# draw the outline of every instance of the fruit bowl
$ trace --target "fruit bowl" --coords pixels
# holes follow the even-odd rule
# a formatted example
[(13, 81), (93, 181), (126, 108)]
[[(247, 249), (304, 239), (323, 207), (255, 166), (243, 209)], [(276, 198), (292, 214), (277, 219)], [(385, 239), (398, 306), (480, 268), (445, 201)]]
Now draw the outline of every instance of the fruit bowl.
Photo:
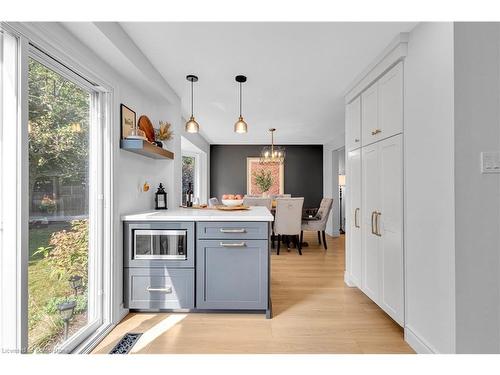
[(221, 200), (223, 205), (231, 207), (239, 206), (243, 204), (243, 199), (223, 199)]

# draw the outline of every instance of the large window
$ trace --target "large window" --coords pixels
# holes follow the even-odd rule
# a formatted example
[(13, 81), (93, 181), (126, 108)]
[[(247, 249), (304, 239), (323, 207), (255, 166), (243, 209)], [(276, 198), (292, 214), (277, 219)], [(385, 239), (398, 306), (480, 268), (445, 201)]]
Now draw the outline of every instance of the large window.
[(93, 140), (98, 139), (99, 126), (97, 121), (98, 93), (76, 80), (71, 80), (71, 74), (55, 64), (48, 64), (31, 57), (28, 63), (28, 101), (29, 115), (28, 119), (29, 163), (29, 253), (28, 276), (28, 352), (51, 352), (64, 350), (72, 340), (77, 342), (100, 322), (100, 300), (97, 292), (100, 246), (95, 228), (100, 214), (95, 208), (96, 192), (99, 187), (98, 156), (101, 152)]

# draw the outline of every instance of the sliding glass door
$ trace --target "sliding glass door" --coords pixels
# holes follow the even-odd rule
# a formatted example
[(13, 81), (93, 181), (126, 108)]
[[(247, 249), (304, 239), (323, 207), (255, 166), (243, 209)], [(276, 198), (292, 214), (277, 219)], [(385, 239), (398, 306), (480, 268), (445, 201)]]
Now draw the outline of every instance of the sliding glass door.
[(102, 270), (102, 244), (99, 225), (102, 221), (98, 195), (102, 178), (100, 164), (102, 151), (100, 146), (101, 132), (98, 119), (99, 103), (99, 94), (63, 66), (32, 54), (28, 62), (28, 120), (29, 202), (28, 325), (28, 352), (70, 351), (101, 324), (102, 301), (99, 293)]

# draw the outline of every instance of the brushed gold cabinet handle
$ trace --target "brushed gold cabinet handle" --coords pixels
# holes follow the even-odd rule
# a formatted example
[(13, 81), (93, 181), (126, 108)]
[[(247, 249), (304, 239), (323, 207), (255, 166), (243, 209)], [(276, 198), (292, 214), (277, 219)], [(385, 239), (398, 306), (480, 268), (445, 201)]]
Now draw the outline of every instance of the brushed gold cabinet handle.
[(370, 133), (373, 135), (375, 135), (380, 133), (383, 131), (380, 129), (375, 129)]
[(358, 223), (358, 213), (360, 210), (360, 208), (356, 208), (354, 212), (354, 224), (356, 228), (360, 228), (359, 224)]
[(380, 232), (379, 219), (382, 214), (380, 213), (382, 212), (376, 212), (375, 223), (376, 228), (375, 231), (377, 236), (381, 237), (383, 235)]
[(374, 227), (374, 217), (376, 216), (377, 212), (375, 211), (373, 211), (371, 215), (371, 230), (372, 234), (376, 235), (376, 233)]

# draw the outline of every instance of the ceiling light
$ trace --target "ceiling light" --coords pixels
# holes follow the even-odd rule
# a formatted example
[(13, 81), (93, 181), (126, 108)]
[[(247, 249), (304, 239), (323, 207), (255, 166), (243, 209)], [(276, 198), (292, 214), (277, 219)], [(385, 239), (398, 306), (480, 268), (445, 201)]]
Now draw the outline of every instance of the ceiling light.
[(241, 75), (239, 75), (235, 77), (236, 82), (238, 82), (240, 86), (239, 89), (239, 117), (237, 121), (234, 126), (234, 132), (239, 133), (247, 133), (248, 129), (247, 128), (247, 124), (244, 120), (242, 114), (242, 83), (246, 82), (247, 78), (248, 77)]
[(266, 146), (262, 149), (260, 159), (260, 164), (272, 163), (276, 163), (283, 164), (285, 159), (285, 148), (278, 146), (274, 146), (274, 132), (277, 130), (274, 128), (268, 130), (271, 132), (271, 146)]
[(187, 75), (186, 79), (191, 82), (191, 115), (190, 119), (186, 122), (185, 127), (185, 131), (189, 133), (198, 133), (199, 131), (199, 125), (196, 121), (193, 114), (193, 82), (197, 82), (198, 81), (198, 77), (194, 75)]

